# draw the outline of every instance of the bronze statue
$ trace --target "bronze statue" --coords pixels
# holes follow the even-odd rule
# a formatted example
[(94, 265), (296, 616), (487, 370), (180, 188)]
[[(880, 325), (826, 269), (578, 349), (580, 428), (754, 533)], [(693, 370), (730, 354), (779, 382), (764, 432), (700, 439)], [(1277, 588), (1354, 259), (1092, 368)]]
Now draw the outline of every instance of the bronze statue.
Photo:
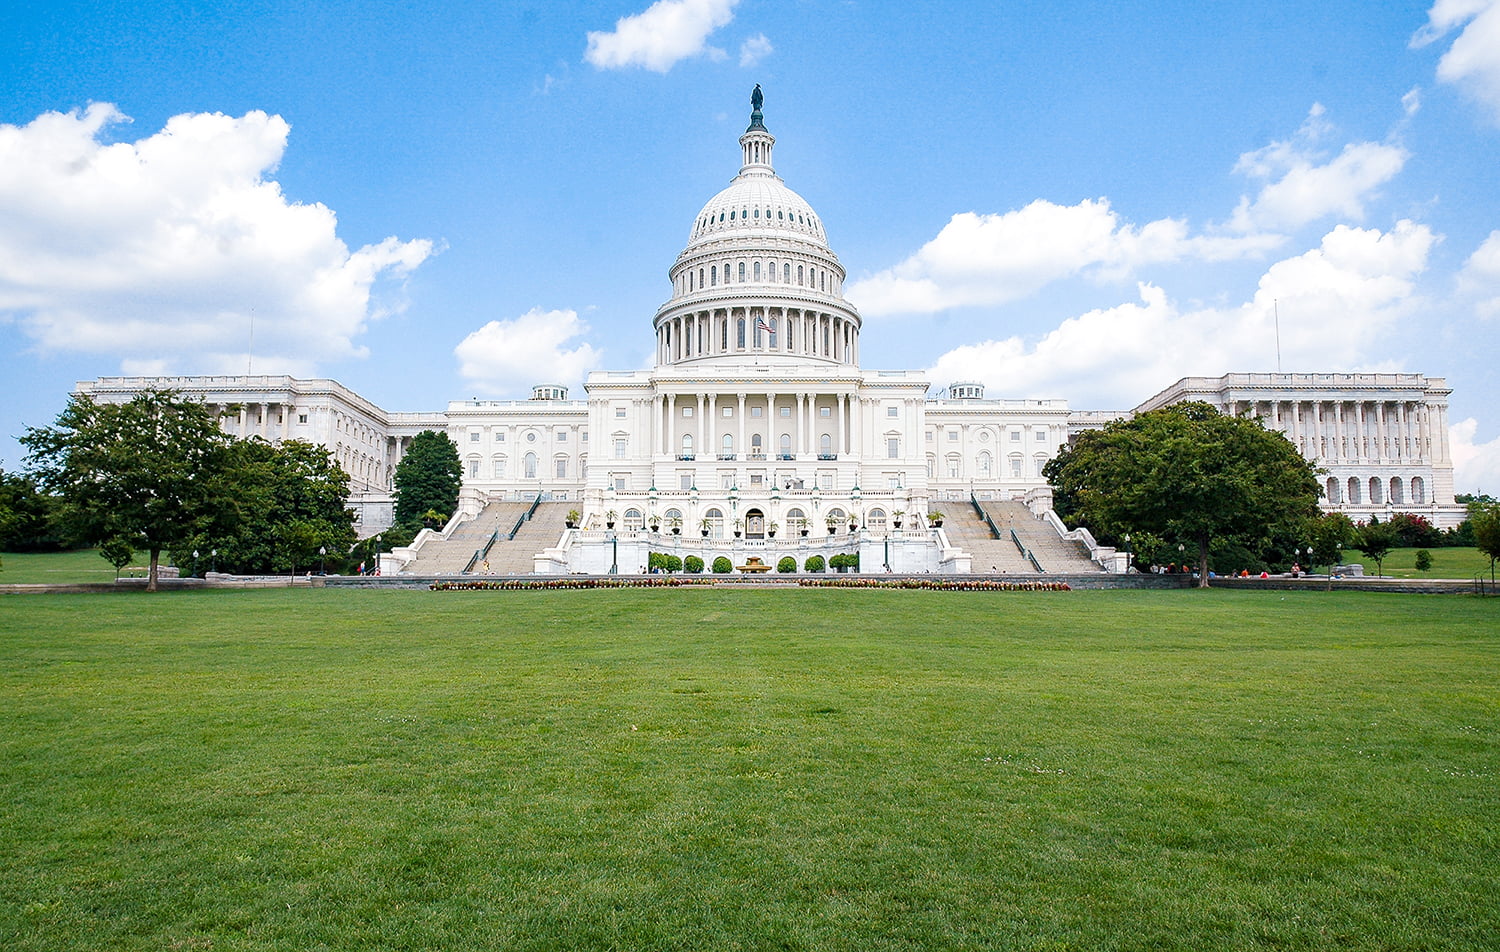
[(760, 84), (756, 83), (751, 95), (751, 103), (753, 111), (757, 112), (761, 111), (764, 99), (761, 89)]

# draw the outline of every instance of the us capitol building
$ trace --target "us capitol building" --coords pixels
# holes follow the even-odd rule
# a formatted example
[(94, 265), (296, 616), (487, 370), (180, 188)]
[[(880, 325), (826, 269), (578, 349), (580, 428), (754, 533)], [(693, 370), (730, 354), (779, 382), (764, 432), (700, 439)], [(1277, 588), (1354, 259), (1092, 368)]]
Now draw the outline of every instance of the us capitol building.
[[(930, 528), (926, 516), (945, 505), (954, 517), (1009, 507), (1057, 539), (1063, 535), (1041, 470), (1074, 433), (1182, 400), (1205, 400), (1227, 413), (1254, 415), (1286, 436), (1324, 472), (1324, 507), (1360, 520), (1398, 510), (1423, 514), (1440, 526), (1456, 525), (1464, 511), (1454, 503), (1444, 380), (1416, 374), (1252, 373), (1180, 380), (1130, 411), (1073, 411), (1063, 399), (991, 399), (977, 382), (945, 382), (937, 397), (923, 372), (860, 367), (861, 316), (842, 293), (846, 274), (814, 209), (777, 176), (757, 85), (748, 129), (740, 137), (740, 172), (694, 216), (687, 244), (670, 268), (671, 297), (654, 315), (655, 357), (651, 370), (590, 373), (579, 401), (562, 386), (539, 384), (528, 401), (452, 401), (445, 412), (390, 413), (332, 380), (266, 376), (111, 377), (78, 383), (78, 391), (100, 400), (122, 400), (147, 387), (168, 387), (229, 409), (224, 427), (236, 436), (303, 440), (326, 446), (351, 477), (351, 505), (365, 537), (391, 525), (393, 471), (413, 436), (427, 428), (448, 432), (464, 466), (460, 511), (441, 534), (430, 532), (390, 557), (389, 571), (425, 562), (451, 538), (511, 530), (510, 512), (578, 509), (582, 522), (540, 539), (525, 553), (528, 572), (632, 572), (645, 564), (647, 550), (765, 559), (859, 551), (863, 571), (964, 572), (989, 568), (949, 530)], [(1122, 570), (1120, 555), (1095, 545), (1086, 531), (1066, 534), (1102, 569)]]

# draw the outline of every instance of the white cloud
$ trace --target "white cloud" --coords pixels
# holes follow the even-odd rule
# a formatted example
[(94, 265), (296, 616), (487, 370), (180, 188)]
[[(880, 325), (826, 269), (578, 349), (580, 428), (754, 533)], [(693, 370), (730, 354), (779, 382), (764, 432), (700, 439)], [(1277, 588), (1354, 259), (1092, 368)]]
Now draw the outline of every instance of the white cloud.
[(745, 40), (740, 47), (739, 63), (740, 67), (750, 67), (756, 65), (774, 51), (771, 42), (764, 34), (760, 33)]
[(586, 61), (600, 69), (613, 69), (636, 66), (665, 74), (680, 60), (706, 52), (719, 58), (724, 51), (706, 47), (707, 36), (732, 21), (737, 0), (658, 0), (641, 13), (619, 19), (613, 32), (592, 31), (587, 34)]
[(1454, 464), (1455, 492), (1488, 493), (1493, 496), (1500, 487), (1500, 436), (1485, 443), (1474, 443), (1479, 423), (1472, 417), (1450, 425), (1450, 454)]
[(584, 341), (569, 349), (569, 342), (588, 333), (589, 329), (574, 310), (543, 310), (534, 308), (513, 320), (491, 321), (467, 336), (455, 349), (462, 377), (488, 392), (496, 394), (517, 394), (538, 383), (574, 384), (581, 381), (589, 371), (599, 367), (603, 354)]
[[(1240, 156), (1234, 170), (1255, 179), (1268, 180), (1254, 200), (1244, 195), (1228, 226), (1243, 233), (1295, 228), (1334, 214), (1357, 220), (1363, 218), (1364, 202), (1373, 192), (1401, 171), (1409, 155), (1401, 145), (1367, 142), (1345, 144), (1340, 154), (1326, 162), (1318, 144), (1331, 130), (1320, 104), (1314, 104), (1300, 130), (1289, 140), (1276, 142)], [(1412, 91), (1402, 98), (1404, 113), (1409, 116), (1421, 105)]]
[(256, 111), (237, 118), (214, 113), (174, 116), (161, 131), (135, 142), (101, 143), (106, 128), (130, 121), (109, 104), (94, 104), (82, 113), (47, 113), (25, 126), (0, 125), (0, 315), (12, 316), (43, 351), (69, 351), (119, 355), (125, 368), (243, 371), (253, 321), (255, 368), (309, 374), (319, 361), (362, 354), (355, 339), (383, 309), (371, 297), (381, 278), (403, 278), (434, 251), (431, 242), (390, 239), (352, 252), (336, 235), (336, 216), (327, 206), (290, 203), (267, 175), (275, 170), (285, 149), (290, 127), (282, 118)]
[(1032, 345), (1017, 337), (963, 346), (941, 356), (929, 372), (939, 388), (959, 379), (985, 382), (991, 396), (1067, 396), (1075, 408), (1127, 409), (1178, 377), (1275, 369), (1276, 356), (1275, 312), (1279, 305), (1282, 361), (1285, 370), (1395, 369), (1370, 363), (1368, 355), (1387, 339), (1393, 324), (1414, 306), (1415, 283), (1437, 238), (1425, 227), (1403, 221), (1389, 232), (1340, 226), (1327, 234), (1318, 248), (1274, 264), (1265, 272), (1252, 299), (1239, 306), (1182, 311), (1161, 287), (1141, 283), (1138, 300), (1067, 319)]
[(1485, 318), (1500, 318), (1500, 229), (1491, 232), (1487, 238), (1468, 258), (1459, 274), (1459, 289), (1461, 294), (1475, 299), (1476, 314)]
[(1438, 0), (1429, 11), (1427, 24), (1413, 36), (1412, 47), (1423, 47), (1462, 27), (1452, 44), (1440, 59), (1437, 70), (1438, 79), (1458, 86), (1490, 110), (1494, 119), (1500, 123), (1500, 0)]
[(906, 260), (891, 268), (851, 283), (846, 293), (867, 316), (907, 313), (929, 313), (956, 307), (995, 305), (1026, 297), (1055, 281), (1080, 274), (1102, 278), (1121, 278), (1140, 265), (1183, 259), (1223, 260), (1264, 252), (1282, 241), (1276, 236), (1215, 237), (1190, 235), (1182, 220), (1161, 219), (1139, 227), (1121, 222), (1105, 198), (1064, 206), (1038, 199), (1021, 209), (999, 214), (962, 213), (954, 215), (938, 235)]

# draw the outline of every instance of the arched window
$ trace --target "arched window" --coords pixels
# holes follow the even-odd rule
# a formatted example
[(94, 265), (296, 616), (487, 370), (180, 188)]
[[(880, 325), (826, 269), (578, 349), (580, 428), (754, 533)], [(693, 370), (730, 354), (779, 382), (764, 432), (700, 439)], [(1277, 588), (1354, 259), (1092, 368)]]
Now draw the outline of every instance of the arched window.
[(1369, 480), (1369, 500), (1370, 504), (1375, 505), (1383, 504), (1384, 500), (1383, 486), (1379, 477), (1371, 477)]
[(789, 533), (794, 532), (798, 532), (806, 527), (807, 518), (804, 511), (800, 508), (795, 507), (787, 511), (786, 518), (787, 528)]
[(783, 283), (790, 283), (791, 277), (791, 265), (788, 263), (783, 263)]
[(623, 526), (625, 530), (629, 531), (633, 530), (638, 531), (643, 528), (643, 520), (641, 510), (634, 508), (629, 508), (624, 512)]
[(737, 318), (737, 348), (743, 350), (746, 345), (746, 327), (744, 318)]
[(977, 459), (977, 472), (980, 477), (986, 478), (991, 476), (992, 464), (992, 460), (989, 452), (981, 452)]
[(704, 286), (704, 269), (700, 267), (698, 274), (698, 285), (700, 288)]
[(1410, 486), (1411, 502), (1415, 505), (1422, 505), (1426, 503), (1425, 483), (1423, 477), (1412, 477)]
[(887, 514), (882, 508), (875, 508), (866, 511), (865, 522), (866, 528), (879, 531), (883, 531), (887, 525)]
[(529, 479), (533, 479), (537, 478), (537, 457), (535, 453), (527, 453), (524, 458), (524, 478)]
[(710, 267), (710, 280), (712, 286), (716, 286), (718, 282), (718, 269), (716, 265)]
[(1389, 496), (1391, 503), (1400, 505), (1405, 503), (1403, 480), (1399, 477), (1391, 477), (1389, 490), (1390, 488)]
[(717, 508), (709, 508), (704, 515), (710, 537), (718, 538), (723, 536), (724, 530), (724, 517), (722, 511)]
[(1341, 486), (1338, 479), (1331, 477), (1326, 480), (1325, 487), (1325, 498), (1329, 504), (1338, 504), (1342, 502), (1341, 495)]
[(764, 458), (763, 449), (763, 442), (761, 434), (757, 433), (750, 436), (751, 457), (755, 458)]
[(1023, 474), (1023, 457), (1019, 453), (1008, 456), (1009, 470), (1009, 478), (1020, 479)]
[(1356, 477), (1350, 477), (1347, 481), (1348, 500), (1352, 504), (1357, 505), (1361, 504), (1362, 499), (1361, 486), (1360, 480)]
[(728, 455), (734, 454), (734, 437), (727, 433), (723, 435), (721, 442), (721, 452)]
[(778, 318), (773, 317), (768, 320), (768, 347), (771, 349), (776, 349), (778, 345)]
[(832, 435), (825, 433), (820, 435), (819, 442), (819, 446), (820, 454), (827, 455), (831, 455), (833, 451), (832, 442)]
[(801, 287), (804, 283), (804, 266), (799, 264), (797, 268), (797, 284)]
[(743, 283), (746, 279), (746, 263), (742, 261), (738, 263), (738, 280)]
[(507, 461), (505, 456), (495, 456), (492, 460), (492, 476), (496, 479), (503, 479), (506, 474), (506, 463)]
[(790, 457), (792, 450), (792, 439), (790, 433), (782, 433), (779, 438), (779, 452), (784, 457)]
[(951, 453), (946, 456), (945, 460), (947, 477), (953, 479), (960, 478), (961, 474), (961, 463), (959, 454), (955, 453)]
[(693, 437), (691, 433), (683, 434), (681, 441), (681, 452), (684, 457), (691, 457), (693, 454)]
[(756, 261), (753, 265), (753, 279), (758, 282), (761, 281), (762, 275), (762, 265), (760, 261)]
[(1043, 476), (1043, 471), (1048, 461), (1048, 457), (1044, 454), (1036, 454), (1033, 459), (1033, 477), (1040, 478)]

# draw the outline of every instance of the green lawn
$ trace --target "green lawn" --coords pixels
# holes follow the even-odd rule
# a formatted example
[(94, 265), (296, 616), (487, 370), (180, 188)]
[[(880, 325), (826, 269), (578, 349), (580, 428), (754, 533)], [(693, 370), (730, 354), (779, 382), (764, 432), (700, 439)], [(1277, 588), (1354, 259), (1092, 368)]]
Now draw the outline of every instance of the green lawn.
[[(92, 548), (58, 553), (0, 553), (0, 584), (66, 583), (89, 582), (112, 582), (116, 577), (114, 568)], [(146, 560), (146, 554), (138, 554), (137, 560)]]
[(0, 941), (6, 949), (801, 949), (1494, 949), (1500, 910), (1500, 599), (1342, 592), (1091, 592), (1028, 594), (709, 589), (475, 593), (322, 590), (0, 597)]
[[(1476, 575), (1483, 574), (1488, 577), (1490, 570), (1490, 559), (1475, 548), (1440, 547), (1428, 549), (1433, 561), (1433, 567), (1424, 573), (1415, 569), (1416, 548), (1393, 549), (1383, 562), (1383, 574), (1390, 577), (1405, 578), (1472, 578)], [(1376, 571), (1376, 562), (1357, 552), (1347, 561), (1357, 561), (1365, 566), (1367, 574), (1374, 575)]]

